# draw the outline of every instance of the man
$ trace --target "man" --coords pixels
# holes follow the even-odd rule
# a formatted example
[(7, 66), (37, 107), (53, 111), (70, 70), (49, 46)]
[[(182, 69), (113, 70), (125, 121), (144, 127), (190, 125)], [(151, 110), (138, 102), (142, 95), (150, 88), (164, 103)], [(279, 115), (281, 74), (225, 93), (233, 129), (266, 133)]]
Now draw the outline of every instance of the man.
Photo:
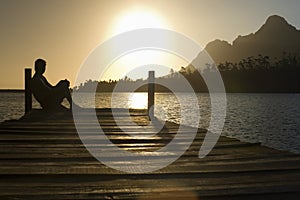
[(65, 107), (61, 105), (62, 102), (64, 98), (66, 98), (70, 104), (70, 108), (72, 108), (72, 100), (70, 92), (69, 87), (70, 84), (68, 80), (62, 80), (58, 82), (55, 86), (52, 86), (43, 75), (46, 69), (46, 61), (42, 59), (37, 59), (35, 62), (35, 73), (31, 81), (31, 89), (33, 94), (35, 98), (40, 104), (43, 109), (51, 111), (64, 109)]

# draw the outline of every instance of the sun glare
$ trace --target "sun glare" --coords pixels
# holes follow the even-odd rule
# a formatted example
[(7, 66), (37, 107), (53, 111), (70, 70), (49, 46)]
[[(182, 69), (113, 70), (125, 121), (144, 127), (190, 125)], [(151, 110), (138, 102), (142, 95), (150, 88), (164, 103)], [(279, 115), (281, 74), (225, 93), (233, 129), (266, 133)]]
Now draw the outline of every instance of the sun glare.
[(147, 107), (147, 94), (145, 93), (131, 93), (129, 97), (128, 102), (129, 108), (140, 109), (146, 109)]
[(168, 28), (167, 24), (166, 23), (163, 18), (154, 12), (144, 9), (134, 9), (136, 10), (131, 10), (124, 13), (117, 17), (113, 27), (112, 34), (117, 34), (128, 31), (136, 29), (145, 28)]
[[(105, 71), (102, 75), (101, 80), (107, 80), (112, 79), (117, 80), (123, 78), (127, 76), (132, 79), (137, 79), (142, 78), (144, 79), (148, 77), (148, 70), (155, 70), (155, 76), (158, 77), (167, 75), (173, 67), (173, 70), (179, 70), (181, 66), (185, 66), (189, 63), (182, 58), (174, 54), (168, 52), (156, 50), (141, 50), (132, 52), (121, 57), (110, 65)], [(141, 66), (146, 70), (140, 70)]]
[[(159, 65), (171, 67), (183, 65), (187, 63), (177, 56), (173, 55), (170, 53), (164, 52), (161, 50), (146, 50), (140, 49), (135, 51), (129, 52), (113, 61), (111, 65), (105, 70), (100, 79), (103, 80), (107, 80), (111, 79), (116, 80), (128, 76), (128, 72), (131, 74), (130, 78), (135, 79), (146, 78), (148, 70), (156, 70), (156, 76), (160, 76), (167, 75), (170, 70), (171, 69), (161, 68), (153, 65)], [(112, 21), (112, 25), (110, 31), (110, 36), (112, 37), (118, 34), (133, 30), (144, 28), (153, 28), (170, 29), (164, 18), (154, 11), (146, 8), (140, 7), (135, 7), (124, 11), (126, 12), (121, 13)], [(141, 70), (131, 71), (142, 66), (146, 66), (145, 71), (141, 72)], [(119, 48), (119, 46), (115, 46), (114, 48)]]

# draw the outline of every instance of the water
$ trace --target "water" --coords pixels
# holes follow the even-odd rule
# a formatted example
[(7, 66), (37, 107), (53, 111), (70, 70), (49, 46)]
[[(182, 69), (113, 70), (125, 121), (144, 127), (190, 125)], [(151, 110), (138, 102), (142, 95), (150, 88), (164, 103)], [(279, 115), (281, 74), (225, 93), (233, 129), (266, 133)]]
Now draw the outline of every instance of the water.
[[(225, 124), (222, 135), (236, 138), (242, 141), (251, 142), (259, 142), (266, 146), (277, 149), (300, 153), (300, 94), (227, 94), (227, 112)], [(80, 97), (82, 97), (77, 103), (84, 107), (91, 107), (94, 103), (97, 108), (111, 107), (134, 108), (147, 108), (147, 97), (146, 93), (137, 93), (133, 94), (125, 93), (118, 93), (116, 98), (114, 98), (113, 105), (111, 105), (111, 95), (107, 93), (96, 94), (96, 102), (89, 101), (92, 97), (91, 94), (85, 94)], [(177, 99), (174, 95), (167, 93), (159, 93), (155, 95), (155, 115), (160, 119), (172, 121), (178, 123), (182, 120), (188, 122), (195, 119), (195, 110), (193, 106), (190, 106), (182, 108), (187, 115), (181, 117), (180, 109), (180, 105)], [(0, 121), (11, 119), (16, 119), (22, 116), (24, 112), (24, 93), (0, 93)], [(196, 94), (199, 102), (201, 118), (198, 126), (207, 128), (209, 123), (210, 115), (210, 99), (208, 94)], [(180, 94), (184, 101), (189, 103), (193, 95), (185, 93)], [(40, 107), (35, 101), (33, 107)]]

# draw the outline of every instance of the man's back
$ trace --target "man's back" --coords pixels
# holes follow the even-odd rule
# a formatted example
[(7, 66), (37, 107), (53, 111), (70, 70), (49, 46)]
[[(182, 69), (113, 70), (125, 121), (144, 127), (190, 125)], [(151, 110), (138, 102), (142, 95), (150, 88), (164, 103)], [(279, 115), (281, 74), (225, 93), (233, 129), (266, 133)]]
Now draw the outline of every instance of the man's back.
[(32, 79), (31, 82), (31, 89), (34, 96), (37, 101), (41, 104), (42, 104), (42, 102), (46, 100), (46, 98), (50, 95), (51, 89), (47, 83), (49, 83), (43, 75), (35, 74)]

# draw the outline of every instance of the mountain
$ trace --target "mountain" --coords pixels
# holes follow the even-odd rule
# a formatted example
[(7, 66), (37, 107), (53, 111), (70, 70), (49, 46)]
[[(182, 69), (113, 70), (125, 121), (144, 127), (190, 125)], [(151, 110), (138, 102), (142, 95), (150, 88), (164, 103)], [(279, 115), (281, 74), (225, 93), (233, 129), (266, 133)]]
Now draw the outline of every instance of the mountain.
[[(217, 64), (227, 62), (238, 62), (245, 58), (253, 56), (255, 57), (260, 54), (264, 56), (269, 56), (271, 61), (277, 58), (281, 58), (284, 52), (293, 54), (296, 54), (299, 58), (300, 54), (300, 31), (290, 24), (281, 16), (274, 15), (267, 18), (265, 23), (257, 32), (244, 36), (238, 36), (231, 44), (226, 41), (216, 40), (208, 43), (205, 49), (215, 62)], [(201, 56), (202, 52), (198, 55)]]

